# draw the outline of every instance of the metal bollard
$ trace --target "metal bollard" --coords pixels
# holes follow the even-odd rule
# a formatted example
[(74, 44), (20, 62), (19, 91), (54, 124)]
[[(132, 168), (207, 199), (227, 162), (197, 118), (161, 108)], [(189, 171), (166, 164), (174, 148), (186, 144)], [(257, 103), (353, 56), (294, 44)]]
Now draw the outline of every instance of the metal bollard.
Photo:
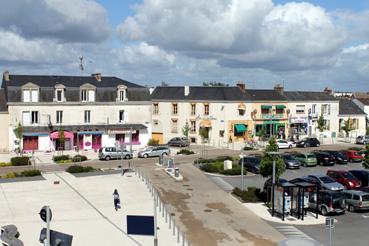
[(177, 243), (180, 243), (180, 234), (179, 227), (177, 227)]
[(164, 211), (165, 213), (164, 208), (164, 203), (162, 203), (162, 216), (164, 219)]
[(175, 227), (176, 229), (175, 221), (173, 219), (173, 236), (175, 236)]
[(171, 229), (172, 218), (173, 217), (169, 216), (169, 229)]
[(182, 234), (182, 246), (185, 246), (185, 236), (186, 235)]

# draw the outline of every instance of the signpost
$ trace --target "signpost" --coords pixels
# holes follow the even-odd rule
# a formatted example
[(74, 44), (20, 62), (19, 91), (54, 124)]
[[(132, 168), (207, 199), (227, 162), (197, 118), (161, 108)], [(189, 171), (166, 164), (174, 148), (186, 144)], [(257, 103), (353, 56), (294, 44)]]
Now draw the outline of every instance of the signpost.
[(244, 191), (244, 159), (245, 155), (244, 154), (240, 154), (241, 164), (241, 190)]
[(329, 246), (333, 245), (332, 244), (332, 230), (334, 227), (334, 219), (329, 217), (327, 217), (325, 221), (326, 229), (329, 229)]
[(50, 243), (50, 222), (52, 218), (52, 213), (49, 207), (50, 206), (43, 206), (40, 211), (39, 214), (41, 219), (47, 224), (46, 233), (46, 238), (44, 242), (44, 245), (47, 246), (51, 246)]

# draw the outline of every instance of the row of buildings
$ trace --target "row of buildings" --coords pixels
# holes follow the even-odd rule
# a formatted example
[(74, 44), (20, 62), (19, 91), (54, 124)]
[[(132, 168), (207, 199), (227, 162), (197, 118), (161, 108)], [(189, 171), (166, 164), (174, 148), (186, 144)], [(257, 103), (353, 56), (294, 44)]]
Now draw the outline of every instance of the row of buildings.
[[(151, 138), (163, 143), (174, 137), (182, 136), (182, 129), (187, 125), (189, 129), (189, 138), (192, 143), (201, 143), (205, 142), (216, 145), (253, 140), (261, 137), (276, 136), (280, 138), (301, 138), (307, 136), (314, 136), (328, 138), (337, 137), (342, 134), (341, 128), (346, 120), (350, 119), (354, 129), (349, 133), (353, 136), (365, 134), (367, 123), (365, 106), (360, 108), (359, 101), (336, 98), (328, 89), (323, 92), (287, 91), (280, 85), (268, 90), (247, 89), (244, 83), (239, 83), (235, 86), (217, 87), (208, 87), (192, 86), (147, 88), (115, 77), (107, 77), (97, 73), (90, 76), (56, 76), (12, 75), (5, 71), (0, 91), (0, 136), (2, 140), (0, 144), (1, 151), (11, 151), (22, 145), (24, 150), (29, 151), (35, 150), (48, 151), (60, 149), (98, 149), (102, 146), (129, 145), (135, 149), (146, 145)], [(320, 115), (324, 118), (325, 131), (321, 132), (316, 129)], [(14, 130), (21, 125), (23, 139), (18, 139)], [(61, 132), (63, 132), (63, 142), (59, 141)]]

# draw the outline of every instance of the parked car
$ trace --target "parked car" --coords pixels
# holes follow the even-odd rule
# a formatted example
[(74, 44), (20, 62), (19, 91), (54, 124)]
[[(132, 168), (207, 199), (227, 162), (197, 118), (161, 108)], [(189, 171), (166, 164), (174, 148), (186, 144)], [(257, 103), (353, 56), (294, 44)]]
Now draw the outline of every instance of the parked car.
[(327, 170), (327, 175), (337, 182), (345, 186), (346, 189), (357, 189), (361, 187), (361, 182), (353, 175), (349, 172), (345, 170)]
[(101, 160), (120, 159), (123, 157), (125, 159), (129, 159), (133, 158), (133, 154), (130, 152), (124, 149), (120, 149), (115, 147), (102, 147), (101, 149), (100, 147), (98, 154), (98, 158)]
[(356, 139), (356, 144), (369, 144), (369, 135), (365, 135), (367, 136), (358, 136)]
[(171, 139), (167, 142), (168, 146), (185, 147), (189, 146), (189, 140), (187, 138), (183, 137), (175, 137)]
[(335, 163), (340, 164), (347, 164), (348, 162), (347, 156), (342, 152), (340, 151), (324, 151), (328, 153), (329, 153), (334, 157), (335, 161)]
[(302, 140), (297, 142), (296, 145), (296, 147), (319, 147), (320, 145), (320, 141), (316, 138), (306, 138)]
[(359, 210), (365, 210), (369, 209), (369, 193), (363, 191), (355, 190), (346, 190), (342, 192), (344, 193), (346, 200), (346, 206), (349, 211), (352, 212)]
[(299, 154), (295, 154), (295, 158), (301, 162), (303, 166), (307, 167), (308, 166), (316, 166), (317, 164), (317, 160), (314, 154), (310, 153), (297, 153)]
[(323, 165), (329, 166), (333, 166), (335, 163), (335, 161), (334, 157), (330, 154), (326, 152), (314, 152), (315, 156), (317, 160), (317, 164), (320, 165), (325, 166)]
[(241, 165), (243, 160), (243, 164), (247, 171), (249, 171), (256, 174), (260, 173), (260, 168), (261, 156), (248, 156), (246, 157), (245, 157), (239, 161), (239, 165)]
[(358, 152), (354, 150), (347, 150), (346, 152), (346, 156), (349, 162), (360, 162), (364, 159), (362, 155), (358, 154)]
[(344, 214), (346, 205), (345, 198), (344, 194), (340, 192), (328, 190), (325, 190), (318, 192), (318, 195), (314, 194), (309, 197), (309, 208), (313, 210), (317, 209), (316, 208), (316, 202), (318, 202), (318, 210), (321, 214), (325, 216), (332, 213), (340, 214)]
[(361, 184), (361, 187), (369, 187), (369, 171), (365, 170), (350, 170), (349, 172), (353, 175), (359, 180), (360, 180)]
[(281, 139), (279, 139), (276, 141), (276, 145), (277, 144), (279, 149), (285, 149), (289, 148), (290, 149), (297, 146), (296, 145), (294, 142)]
[(293, 169), (299, 169), (301, 164), (302, 163), (293, 156), (294, 155), (288, 154), (285, 154), (281, 155), (281, 156), (284, 161), (286, 168)]
[(168, 147), (164, 146), (160, 146), (156, 147), (150, 147), (145, 149), (138, 152), (138, 157), (143, 158), (153, 157), (157, 157), (161, 156), (168, 155), (170, 154), (170, 150)]
[(334, 180), (328, 176), (327, 176), (323, 174), (310, 174), (312, 175), (308, 175), (307, 178), (308, 182), (315, 184), (317, 184), (320, 189), (330, 190), (335, 191), (340, 191), (344, 189), (344, 186)]

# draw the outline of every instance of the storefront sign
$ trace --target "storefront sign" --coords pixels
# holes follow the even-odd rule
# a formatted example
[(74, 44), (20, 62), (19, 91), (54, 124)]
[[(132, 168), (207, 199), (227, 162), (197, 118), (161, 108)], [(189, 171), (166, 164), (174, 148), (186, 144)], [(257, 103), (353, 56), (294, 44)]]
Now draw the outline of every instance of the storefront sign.
[(137, 133), (137, 130), (131, 130), (133, 131), (127, 130), (108, 130), (108, 134), (128, 134), (132, 133), (133, 134)]
[(306, 117), (291, 117), (290, 119), (290, 123), (293, 124), (299, 123), (303, 124), (304, 123), (308, 123), (308, 118)]

